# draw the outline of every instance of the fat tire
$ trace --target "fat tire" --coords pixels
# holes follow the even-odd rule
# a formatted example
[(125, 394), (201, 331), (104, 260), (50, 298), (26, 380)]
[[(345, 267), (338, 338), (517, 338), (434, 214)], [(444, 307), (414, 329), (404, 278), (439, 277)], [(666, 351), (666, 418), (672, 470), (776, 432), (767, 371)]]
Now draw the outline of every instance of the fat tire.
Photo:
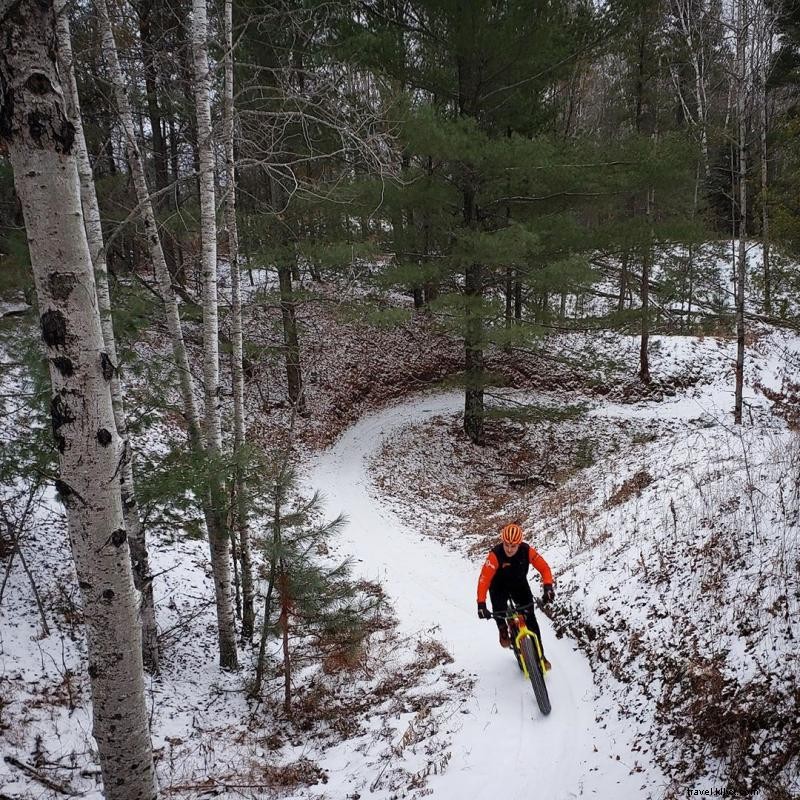
[(521, 655), (525, 662), (529, 678), (540, 710), (543, 715), (549, 715), (551, 708), (549, 697), (538, 658), (535, 656), (533, 641), (530, 636), (526, 636), (521, 643)]

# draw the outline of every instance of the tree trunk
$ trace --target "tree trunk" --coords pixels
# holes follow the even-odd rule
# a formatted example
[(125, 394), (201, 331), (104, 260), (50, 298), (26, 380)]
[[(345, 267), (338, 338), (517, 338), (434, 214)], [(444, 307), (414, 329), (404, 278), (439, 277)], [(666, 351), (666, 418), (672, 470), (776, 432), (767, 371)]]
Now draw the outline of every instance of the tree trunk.
[(132, 561), (134, 583), (141, 596), (140, 606), (142, 626), (142, 654), (145, 667), (154, 674), (158, 671), (158, 644), (153, 591), (145, 533), (140, 518), (136, 499), (132, 455), (129, 444), (123, 389), (120, 377), (113, 324), (105, 251), (98, 203), (83, 129), (74, 67), (68, 16), (66, 6), (57, 14), (57, 27), (63, 86), (68, 114), (75, 130), (74, 152), (79, 176), (84, 223), (95, 276), (98, 303), (105, 349), (115, 369), (110, 384), (115, 422), (124, 455), (120, 479), (123, 511)]
[(209, 488), (212, 513), (205, 516), (213, 522), (209, 529), (212, 571), (215, 581), (220, 655), (220, 664), (223, 669), (235, 669), (238, 665), (235, 635), (235, 615), (232, 600), (229, 532), (223, 511), (225, 494), (217, 465), (221, 465), (222, 439), (219, 405), (220, 396), (219, 375), (219, 336), (217, 282), (217, 258), (214, 160), (210, 100), (210, 80), (207, 46), (207, 0), (193, 0), (192, 38), (194, 59), (194, 91), (196, 107), (198, 136), (202, 266), (203, 280), (203, 340), (205, 397), (204, 420), (207, 454), (209, 462)]
[(514, 270), (510, 267), (506, 267), (505, 274), (505, 313), (504, 317), (506, 330), (510, 330), (514, 323), (513, 313), (514, 305)]
[(181, 325), (179, 308), (166, 264), (152, 205), (150, 199), (141, 155), (136, 138), (131, 109), (112, 31), (106, 0), (95, 0), (101, 29), (103, 52), (115, 93), (119, 114), (126, 140), (126, 151), (143, 223), (150, 256), (153, 263), (165, 309), (168, 329), (172, 343), (173, 355), (179, 377), (179, 383), (190, 440), (194, 446), (201, 446), (202, 438), (197, 409), (192, 386), (192, 380)]
[(304, 393), (298, 333), (296, 318), (296, 311), (293, 293), (291, 269), (287, 263), (281, 263), (278, 267), (280, 298), (286, 355), (286, 364), (288, 399), (299, 415), (305, 415), (307, 410)]
[(628, 275), (629, 249), (626, 247), (623, 251), (621, 258), (620, 271), (619, 292), (617, 306), (617, 310), (620, 312), (624, 311), (625, 305), (625, 297), (627, 289), (628, 279)]
[(235, 529), (238, 533), (242, 580), (242, 638), (249, 641), (253, 635), (255, 614), (251, 548), (247, 515), (246, 489), (241, 461), (245, 440), (243, 342), (241, 279), (239, 263), (238, 227), (236, 217), (236, 177), (234, 157), (234, 76), (232, 18), (232, 0), (225, 0), (224, 15), (225, 43), (224, 67), (225, 72), (224, 111), (224, 137), (227, 191), (225, 206), (225, 213), (231, 277), (232, 311), (232, 367), (234, 410), (234, 441), (236, 501), (235, 512), (236, 520)]
[[(288, 399), (298, 414), (305, 415), (307, 410), (303, 381), (298, 330), (296, 318), (296, 307), (294, 299), (292, 281), (292, 270), (288, 254), (284, 259), (280, 260), (277, 267), (284, 338)], [(286, 202), (283, 189), (278, 181), (271, 179), (270, 184), (271, 188), (272, 204), (275, 209), (282, 208)], [(290, 241), (283, 241), (284, 248), (287, 252), (291, 250)]]
[[(483, 322), (480, 305), (483, 293), (482, 278), (482, 269), (480, 264), (472, 264), (466, 267), (465, 276), (465, 322), (464, 335), (465, 357), (465, 397), (464, 430), (472, 442), (479, 445), (484, 443), (484, 391)], [(474, 193), (470, 191), (464, 191), (464, 214), (465, 222), (468, 227), (475, 227), (477, 222)]]
[(282, 648), (284, 664), (284, 710), (287, 715), (291, 713), (291, 662), (289, 646), (289, 595), (288, 578), (281, 560), (280, 569), (279, 584), (281, 603), (281, 609), (279, 622), (282, 633)]
[[(772, 312), (771, 297), (770, 253), (769, 216), (768, 205), (768, 155), (767, 144), (768, 122), (767, 62), (768, 56), (766, 52), (761, 55), (760, 72), (760, 87), (761, 91), (760, 104), (761, 173), (762, 234), (763, 275), (764, 285), (764, 314), (770, 316)], [(763, 45), (767, 51), (772, 37), (765, 33)]]
[[(645, 244), (642, 261), (641, 290), (641, 329), (639, 377), (642, 383), (649, 384), (651, 379), (649, 365), (649, 296), (650, 270), (652, 255), (652, 233), (649, 241)], [(646, 214), (649, 222), (651, 217), (652, 207), (652, 190), (647, 189)]]
[(744, 292), (746, 273), (746, 249), (747, 179), (746, 148), (746, 87), (747, 0), (738, 0), (737, 41), (737, 130), (739, 165), (738, 173), (739, 181), (739, 218), (738, 235), (739, 239), (736, 290), (736, 310), (737, 350), (735, 372), (735, 393), (734, 420), (736, 424), (742, 424), (744, 354), (745, 348)]
[(642, 262), (641, 293), (641, 325), (639, 378), (645, 384), (650, 383), (649, 358), (648, 350), (649, 338), (649, 274), (651, 253), (649, 245), (646, 244)]
[(154, 0), (142, 0), (135, 5), (138, 17), (144, 69), (145, 91), (148, 115), (151, 129), (155, 172), (156, 188), (161, 189), (167, 185), (167, 160), (166, 147), (161, 124), (161, 116), (158, 102), (155, 57), (152, 41), (152, 27), (154, 7)]
[[(165, 135), (162, 126), (162, 120), (158, 100), (157, 74), (153, 41), (153, 24), (156, 8), (154, 0), (141, 0), (136, 6), (142, 50), (147, 111), (151, 130), (156, 191), (163, 190), (168, 184), (168, 160)], [(172, 237), (165, 234), (162, 241), (167, 266), (174, 279), (178, 281), (178, 271), (176, 255)], [(156, 208), (161, 209), (168, 207), (168, 195), (161, 195), (156, 202)]]
[(476, 444), (483, 444), (484, 440), (483, 337), (483, 327), (479, 309), (470, 308), (472, 301), (481, 297), (482, 271), (480, 265), (474, 264), (466, 268), (466, 285), (465, 356), (465, 396), (464, 429), (472, 442)]
[[(191, 447), (199, 454), (205, 453), (205, 444), (193, 391), (191, 375), (182, 331), (179, 308), (167, 268), (149, 195), (142, 161), (135, 135), (133, 120), (111, 27), (106, 0), (97, 0), (96, 7), (102, 31), (104, 56), (109, 69), (116, 96), (120, 117), (126, 137), (126, 148), (138, 201), (140, 206), (150, 255), (153, 262), (165, 308), (168, 328), (172, 341), (173, 355), (179, 376), (179, 382)], [(234, 616), (230, 594), (230, 571), (229, 567), (226, 581), (224, 571), (214, 572), (219, 627), (227, 632), (220, 639), (220, 659), (223, 666), (236, 662), (235, 634), (232, 630)], [(227, 545), (226, 526), (220, 522), (220, 513), (211, 496), (202, 498), (204, 515), (208, 526), (212, 552), (212, 567), (215, 557), (223, 560)], [(226, 536), (225, 548), (214, 540), (220, 536)], [(210, 473), (212, 486), (218, 471), (211, 468)], [(224, 492), (218, 491), (216, 495), (224, 497)]]
[(74, 129), (65, 112), (56, 60), (56, 18), (52, 2), (18, 1), (9, 14), (7, 4), (0, 12), (0, 87), (0, 142), (9, 155), (26, 226), (40, 314), (41, 329), (52, 383), (51, 420), (59, 456), (58, 496), (65, 507), (73, 557), (82, 598), (88, 649), (88, 671), (92, 688), (93, 732), (98, 748), (106, 798), (113, 800), (148, 800), (157, 796), (144, 686), (139, 625), (117, 468), (121, 452), (109, 387), (115, 369), (104, 347), (92, 263), (83, 222), (76, 160), (73, 154)]

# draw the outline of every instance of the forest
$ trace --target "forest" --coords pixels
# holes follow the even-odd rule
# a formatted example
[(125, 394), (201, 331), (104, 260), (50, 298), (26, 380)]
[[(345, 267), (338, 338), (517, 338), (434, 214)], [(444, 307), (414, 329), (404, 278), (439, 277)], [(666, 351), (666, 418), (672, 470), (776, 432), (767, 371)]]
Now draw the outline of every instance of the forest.
[[(792, 0), (0, 0), (0, 750), (0, 799), (302, 798), (308, 800), (507, 798), (732, 796), (779, 800), (800, 797), (800, 4)], [(519, 547), (530, 557), (536, 624), (537, 665), (553, 708), (537, 706), (519, 640), (498, 639), (480, 580)], [(489, 590), (496, 616), (502, 569)]]

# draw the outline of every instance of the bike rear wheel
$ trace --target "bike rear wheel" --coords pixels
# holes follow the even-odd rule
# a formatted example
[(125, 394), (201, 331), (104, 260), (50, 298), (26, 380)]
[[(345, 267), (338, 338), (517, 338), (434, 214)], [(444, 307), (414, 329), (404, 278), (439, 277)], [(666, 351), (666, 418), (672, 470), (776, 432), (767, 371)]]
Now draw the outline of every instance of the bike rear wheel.
[(535, 651), (533, 640), (532, 636), (525, 636), (521, 642), (521, 657), (524, 659), (528, 675), (531, 682), (538, 706), (542, 714), (547, 715), (551, 712), (551, 706), (539, 659)]

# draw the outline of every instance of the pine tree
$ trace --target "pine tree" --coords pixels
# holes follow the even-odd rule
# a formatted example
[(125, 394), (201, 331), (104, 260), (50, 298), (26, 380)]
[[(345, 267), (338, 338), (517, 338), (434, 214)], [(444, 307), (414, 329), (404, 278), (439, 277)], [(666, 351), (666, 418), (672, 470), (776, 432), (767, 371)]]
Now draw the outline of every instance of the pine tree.
[(361, 595), (349, 576), (348, 563), (328, 564), (320, 555), (326, 548), (326, 540), (341, 529), (347, 520), (341, 515), (327, 522), (322, 519), (322, 498), (317, 492), (309, 499), (300, 499), (297, 494), (298, 482), (296, 472), (283, 453), (276, 453), (273, 464), (274, 480), (272, 493), (271, 522), (271, 535), (265, 543), (265, 555), (269, 568), (258, 662), (252, 693), (258, 697), (262, 687), (265, 665), (266, 643), (271, 631), (275, 630), (281, 639), (284, 680), (284, 710), (290, 714), (292, 702), (292, 673), (293, 667), (292, 640), (297, 637), (315, 642), (314, 652), (357, 650), (366, 633), (364, 621), (373, 601)]

